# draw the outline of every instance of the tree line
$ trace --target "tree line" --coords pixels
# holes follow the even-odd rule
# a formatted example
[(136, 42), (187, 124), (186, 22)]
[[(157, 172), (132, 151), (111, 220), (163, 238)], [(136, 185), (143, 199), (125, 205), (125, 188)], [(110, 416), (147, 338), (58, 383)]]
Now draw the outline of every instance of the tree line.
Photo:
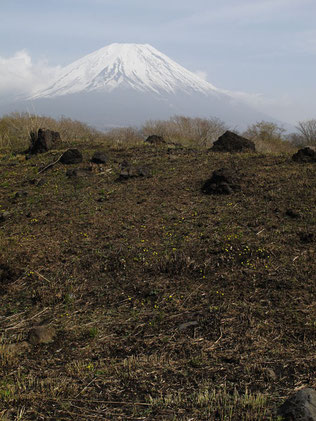
[(27, 146), (30, 131), (43, 127), (60, 132), (62, 138), (65, 142), (78, 141), (97, 141), (119, 146), (136, 145), (142, 143), (147, 136), (154, 134), (163, 136), (168, 143), (179, 143), (186, 146), (199, 147), (209, 147), (228, 129), (233, 131), (255, 142), (257, 150), (263, 152), (288, 152), (291, 148), (309, 145), (316, 146), (316, 119), (301, 121), (296, 126), (297, 131), (293, 133), (288, 133), (280, 126), (274, 122), (264, 121), (257, 122), (251, 125), (244, 131), (240, 132), (237, 128), (231, 127), (216, 117), (204, 118), (197, 118), (176, 115), (167, 120), (154, 120), (148, 121), (141, 127), (128, 127), (112, 129), (105, 132), (101, 132), (81, 122), (62, 117), (58, 120), (49, 117), (32, 115), (25, 113), (14, 113), (0, 117), (0, 148), (13, 149)]

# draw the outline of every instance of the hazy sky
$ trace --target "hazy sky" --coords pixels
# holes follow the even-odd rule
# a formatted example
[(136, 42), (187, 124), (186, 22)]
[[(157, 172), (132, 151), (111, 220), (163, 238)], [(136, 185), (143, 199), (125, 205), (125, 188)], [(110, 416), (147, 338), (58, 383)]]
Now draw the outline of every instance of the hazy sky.
[(238, 92), (248, 101), (273, 116), (294, 124), (300, 120), (316, 117), (316, 0), (163, 0), (157, 1), (137, 0), (0, 0), (0, 99), (14, 92), (29, 92), (50, 80), (59, 66), (63, 66), (88, 53), (114, 42), (149, 43), (189, 70), (196, 72), (217, 87)]

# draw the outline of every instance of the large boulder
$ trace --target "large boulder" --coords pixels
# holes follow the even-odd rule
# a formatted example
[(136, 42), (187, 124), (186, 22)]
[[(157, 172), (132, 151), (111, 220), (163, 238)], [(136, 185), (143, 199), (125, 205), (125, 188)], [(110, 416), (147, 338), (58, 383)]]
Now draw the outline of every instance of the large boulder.
[(223, 135), (219, 137), (217, 141), (216, 140), (211, 148), (212, 151), (221, 152), (255, 152), (255, 146), (254, 142), (239, 135), (235, 133), (230, 131), (226, 131)]
[(82, 162), (83, 161), (83, 157), (81, 153), (78, 149), (68, 149), (68, 150), (64, 152), (62, 156), (60, 158), (60, 162), (67, 165), (70, 164), (77, 164)]
[(240, 186), (239, 181), (237, 174), (233, 170), (226, 168), (220, 168), (222, 169), (215, 170), (212, 175), (210, 179), (206, 180), (202, 187), (202, 192), (206, 194), (230, 194), (236, 191), (240, 190)]
[(316, 391), (311, 388), (306, 388), (298, 391), (298, 392), (287, 399), (278, 410), (277, 415), (282, 417), (282, 421), (316, 421)]
[(156, 135), (149, 135), (145, 141), (147, 143), (149, 143), (155, 145), (161, 145), (166, 143), (166, 142), (162, 136)]
[(316, 147), (312, 146), (306, 146), (293, 155), (292, 158), (295, 162), (307, 163), (316, 162)]
[(46, 152), (54, 148), (57, 144), (61, 142), (60, 134), (57, 132), (51, 130), (39, 128), (38, 132), (34, 131), (30, 131), (30, 138), (31, 146), (27, 152), (33, 154), (41, 153)]

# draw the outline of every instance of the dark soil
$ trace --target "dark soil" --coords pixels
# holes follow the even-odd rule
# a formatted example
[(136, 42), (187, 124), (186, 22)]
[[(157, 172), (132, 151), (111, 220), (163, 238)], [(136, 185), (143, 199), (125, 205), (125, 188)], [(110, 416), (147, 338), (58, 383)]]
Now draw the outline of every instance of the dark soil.
[[(139, 148), (105, 150), (108, 161), (102, 168), (95, 164), (90, 172), (79, 171), (80, 176), (68, 177), (61, 162), (39, 175), (39, 169), (57, 160), (63, 151), (59, 150), (35, 156), (26, 161), (10, 155), (1, 155), (0, 213), (10, 212), (0, 223), (0, 301), (0, 417), (11, 420), (267, 420), (274, 419), (275, 410), (294, 390), (304, 386), (316, 388), (316, 299), (315, 295), (316, 181), (315, 164), (297, 164), (289, 155), (229, 154), (183, 149), (170, 155), (167, 148), (147, 145)], [(205, 195), (200, 191), (204, 183), (217, 168), (233, 169), (242, 175), (242, 189), (231, 195)], [(52, 343), (27, 344), (31, 327), (40, 325), (51, 326), (56, 333)], [(149, 166), (152, 177), (132, 177), (117, 183), (124, 159), (135, 168)], [(83, 163), (68, 168), (85, 168), (99, 145), (77, 146), (83, 154)], [(43, 185), (27, 181), (43, 179)], [(23, 189), (27, 195), (15, 195)]]

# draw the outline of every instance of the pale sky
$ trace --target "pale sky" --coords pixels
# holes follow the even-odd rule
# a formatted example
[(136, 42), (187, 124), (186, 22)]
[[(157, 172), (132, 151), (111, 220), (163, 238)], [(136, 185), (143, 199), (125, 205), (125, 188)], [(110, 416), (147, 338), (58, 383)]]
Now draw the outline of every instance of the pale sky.
[(189, 70), (197, 73), (218, 88), (233, 91), (258, 108), (274, 117), (295, 125), (298, 121), (316, 117), (316, 0), (162, 0), (158, 1), (142, 0), (0, 0), (0, 100), (13, 93), (30, 92), (52, 79), (57, 69), (89, 53), (113, 42), (149, 43), (153, 46)]

